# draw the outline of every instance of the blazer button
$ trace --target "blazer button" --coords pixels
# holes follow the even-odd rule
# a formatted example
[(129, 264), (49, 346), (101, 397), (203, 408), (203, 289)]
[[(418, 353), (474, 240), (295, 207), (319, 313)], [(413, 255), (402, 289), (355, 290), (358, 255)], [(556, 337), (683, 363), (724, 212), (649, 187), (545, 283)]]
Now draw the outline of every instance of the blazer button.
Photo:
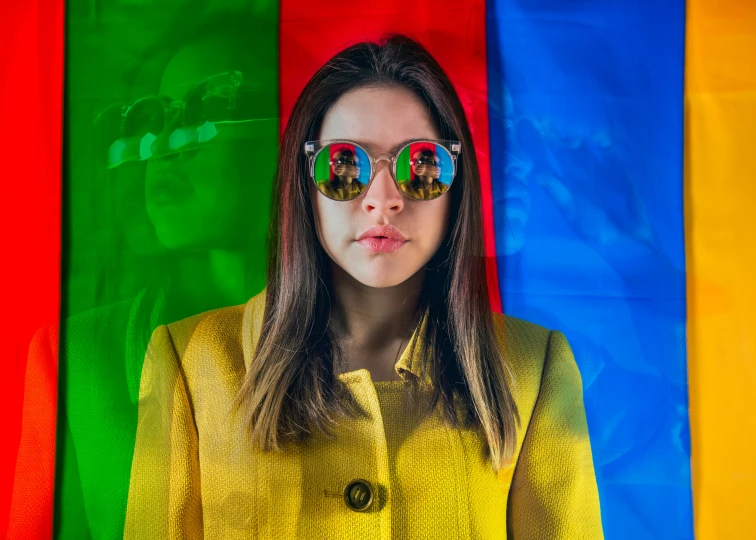
[(372, 504), (374, 499), (374, 489), (371, 483), (363, 479), (354, 479), (345, 486), (344, 491), (344, 498), (347, 505), (352, 511), (362, 512), (368, 510)]

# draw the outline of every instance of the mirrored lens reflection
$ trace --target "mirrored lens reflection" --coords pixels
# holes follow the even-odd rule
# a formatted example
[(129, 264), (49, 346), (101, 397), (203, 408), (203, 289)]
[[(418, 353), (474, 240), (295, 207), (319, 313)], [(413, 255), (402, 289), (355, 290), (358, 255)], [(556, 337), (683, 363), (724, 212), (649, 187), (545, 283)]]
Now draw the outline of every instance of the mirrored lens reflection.
[(315, 181), (319, 191), (329, 198), (336, 200), (352, 200), (358, 197), (366, 188), (370, 178), (370, 160), (364, 151), (355, 145), (343, 143), (335, 143), (326, 146), (318, 154), (315, 164)]
[(443, 146), (430, 142), (416, 142), (408, 145), (400, 153), (397, 161), (396, 170), (397, 181), (401, 190), (411, 198), (421, 200), (429, 200), (437, 198), (447, 190), (452, 182), (454, 169), (451, 154)]

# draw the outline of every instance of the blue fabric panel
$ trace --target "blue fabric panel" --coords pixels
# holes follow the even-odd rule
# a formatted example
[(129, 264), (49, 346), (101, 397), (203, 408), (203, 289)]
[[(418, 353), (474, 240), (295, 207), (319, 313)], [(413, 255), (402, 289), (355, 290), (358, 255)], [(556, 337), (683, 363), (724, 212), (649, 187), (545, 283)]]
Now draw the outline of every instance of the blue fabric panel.
[(686, 357), (686, 315), (683, 204), (683, 88), (685, 7), (683, 1), (615, 0), (605, 2), (549, 0), (497, 0), (488, 3), (487, 32), (492, 173), (498, 264), (505, 312), (564, 332), (572, 345), (583, 379), (585, 401), (607, 539), (685, 539), (693, 537)]

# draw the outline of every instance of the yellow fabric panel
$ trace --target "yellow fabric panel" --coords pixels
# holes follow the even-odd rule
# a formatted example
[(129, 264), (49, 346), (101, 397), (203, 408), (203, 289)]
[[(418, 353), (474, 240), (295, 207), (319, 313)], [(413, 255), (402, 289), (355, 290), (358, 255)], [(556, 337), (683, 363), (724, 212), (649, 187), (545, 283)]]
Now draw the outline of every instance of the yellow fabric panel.
[[(418, 375), (418, 360), (408, 345), (395, 366), (403, 381), (373, 382), (366, 368), (338, 375), (338, 381), (350, 391), (367, 415), (337, 423), (334, 441), (318, 433), (305, 443), (278, 453), (263, 453), (252, 447), (232, 404), (250, 364), (260, 331), (265, 299), (265, 291), (244, 305), (213, 311), (156, 330), (149, 345), (140, 387), (139, 420), (126, 519), (125, 538), (347, 538), (488, 539), (603, 538), (599, 502), (583, 402), (581, 378), (565, 335), (515, 318), (495, 313), (495, 328), (516, 380), (515, 396), (523, 422), (513, 463), (495, 474), (486, 455), (486, 442), (478, 430), (449, 428), (437, 409), (430, 415), (416, 414), (407, 404), (408, 377)], [(366, 479), (376, 487), (376, 501), (368, 512), (356, 513), (346, 505), (342, 490), (351, 480)], [(427, 398), (431, 389), (423, 384), (420, 393)], [(422, 322), (413, 337), (421, 335)]]
[(696, 538), (707, 540), (753, 538), (756, 530), (756, 498), (753, 487), (756, 483), (756, 415), (752, 401), (756, 395), (756, 287), (753, 282), (756, 265), (756, 93), (756, 2), (737, 0), (687, 0), (686, 119), (686, 240), (688, 279), (688, 329), (693, 488)]

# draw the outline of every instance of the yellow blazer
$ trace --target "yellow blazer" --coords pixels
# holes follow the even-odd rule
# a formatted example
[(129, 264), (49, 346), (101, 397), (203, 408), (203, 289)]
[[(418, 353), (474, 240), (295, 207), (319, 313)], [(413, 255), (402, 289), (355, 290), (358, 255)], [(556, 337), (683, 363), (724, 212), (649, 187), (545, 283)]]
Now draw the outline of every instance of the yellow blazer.
[(350, 184), (342, 184), (340, 183), (332, 184), (328, 181), (322, 182), (321, 191), (326, 195), (337, 200), (343, 200), (348, 196), (357, 196), (363, 192), (367, 185), (354, 178)]
[(434, 179), (430, 185), (426, 185), (419, 182), (415, 183), (414, 181), (402, 182), (398, 185), (408, 196), (425, 200), (434, 198), (438, 194), (442, 194), (447, 190), (449, 186)]
[[(485, 456), (486, 442), (476, 429), (451, 429), (437, 412), (421, 417), (405, 407), (407, 373), (417, 374), (417, 366), (407, 348), (395, 366), (403, 381), (372, 382), (369, 371), (362, 369), (337, 375), (369, 416), (340, 423), (333, 441), (317, 433), (307, 442), (278, 453), (255, 450), (231, 407), (249, 366), (260, 332), (265, 300), (264, 291), (243, 305), (208, 312), (156, 329), (149, 344), (141, 380), (138, 427), (128, 500), (125, 537), (144, 539), (202, 538), (421, 539), (603, 539), (598, 494), (582, 396), (581, 378), (565, 335), (510, 316), (494, 314), (496, 331), (516, 380), (514, 394), (522, 419), (514, 461), (496, 474)], [(350, 509), (343, 490), (354, 479), (365, 479), (373, 486), (374, 502), (364, 513)]]

